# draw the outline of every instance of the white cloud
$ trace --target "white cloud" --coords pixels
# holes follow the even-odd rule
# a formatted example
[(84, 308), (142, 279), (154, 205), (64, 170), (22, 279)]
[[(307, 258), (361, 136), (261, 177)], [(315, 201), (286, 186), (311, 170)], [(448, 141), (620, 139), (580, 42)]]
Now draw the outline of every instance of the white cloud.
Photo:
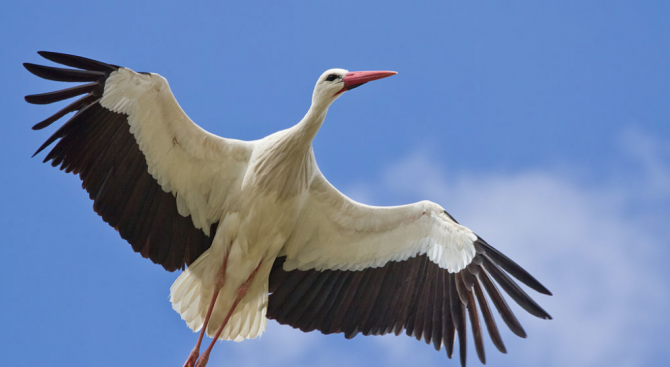
[(383, 177), (389, 191), (398, 195), (432, 199), (440, 203), (463, 224), (470, 227), (534, 274), (555, 293), (554, 298), (536, 297), (556, 319), (549, 322), (528, 322), (532, 317), (521, 311), (517, 313), (522, 323), (528, 325), (529, 340), (514, 343), (515, 348), (531, 348), (530, 352), (513, 351), (511, 358), (520, 365), (558, 365), (585, 366), (602, 365), (633, 366), (642, 365), (665, 348), (665, 343), (659, 340), (670, 325), (669, 319), (662, 316), (670, 305), (670, 293), (663, 278), (663, 269), (653, 266), (659, 253), (667, 257), (667, 251), (660, 246), (665, 243), (665, 235), (647, 226), (646, 217), (660, 214), (645, 212), (643, 200), (668, 195), (670, 172), (659, 154), (661, 145), (648, 136), (639, 133), (626, 143), (639, 161), (639, 179), (629, 185), (623, 182), (590, 186), (582, 184), (562, 170), (542, 170), (504, 175), (485, 175), (457, 174), (447, 180), (448, 174), (425, 152), (418, 153), (390, 168)]
[(635, 188), (639, 189), (644, 198), (650, 199), (667, 198), (670, 194), (670, 157), (670, 144), (664, 141), (660, 141), (636, 127), (630, 127), (622, 132), (620, 139), (623, 147), (628, 156), (633, 162), (637, 164), (637, 170), (633, 170), (632, 180), (639, 185)]

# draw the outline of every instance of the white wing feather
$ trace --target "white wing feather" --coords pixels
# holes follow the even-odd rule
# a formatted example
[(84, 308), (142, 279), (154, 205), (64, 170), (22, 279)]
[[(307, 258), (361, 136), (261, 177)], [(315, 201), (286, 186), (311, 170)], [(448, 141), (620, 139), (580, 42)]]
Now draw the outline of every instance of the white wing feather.
[(329, 183), (321, 173), (317, 172), (307, 196), (301, 218), (294, 234), (287, 244), (285, 251), (282, 255), (286, 255), (285, 270), (301, 269), (334, 270), (360, 270), (371, 267), (380, 267), (391, 261), (402, 261), (414, 256), (425, 254), (436, 264), (452, 273), (460, 271), (471, 262), (475, 255), (474, 241), (478, 238), (473, 232), (453, 221), (439, 205), (429, 201), (424, 201), (408, 205), (388, 207), (375, 207), (358, 203), (341, 193)]
[(174, 97), (165, 78), (157, 74), (146, 74), (138, 73), (126, 68), (120, 68), (108, 77), (101, 102), (102, 106), (114, 112), (127, 114), (131, 132), (134, 136), (147, 161), (149, 172), (166, 192), (172, 192), (176, 199), (179, 213), (184, 216), (191, 215), (195, 226), (209, 235), (210, 225), (218, 221), (226, 207), (227, 192), (243, 175), (255, 143), (223, 138), (209, 133), (191, 121), (181, 108)]

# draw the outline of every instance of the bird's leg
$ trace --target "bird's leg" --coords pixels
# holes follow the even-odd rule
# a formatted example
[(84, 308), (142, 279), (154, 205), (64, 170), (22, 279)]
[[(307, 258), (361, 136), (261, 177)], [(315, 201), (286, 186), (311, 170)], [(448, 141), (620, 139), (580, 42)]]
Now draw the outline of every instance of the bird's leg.
[(208, 310), (196, 344), (184, 365), (184, 367), (194, 367), (195, 364), (199, 356), (199, 353), (202, 341), (218, 295), (225, 282), (225, 276), (229, 254), (227, 251), (223, 263), (218, 272), (215, 281), (215, 286)]
[(260, 267), (262, 263), (262, 260), (248, 277), (248, 278), (239, 288), (235, 299), (212, 341), (208, 347), (203, 353), (198, 360), (196, 367), (205, 367), (207, 363), (212, 349), (229, 320), (236, 307), (242, 299), (246, 294), (252, 281)]

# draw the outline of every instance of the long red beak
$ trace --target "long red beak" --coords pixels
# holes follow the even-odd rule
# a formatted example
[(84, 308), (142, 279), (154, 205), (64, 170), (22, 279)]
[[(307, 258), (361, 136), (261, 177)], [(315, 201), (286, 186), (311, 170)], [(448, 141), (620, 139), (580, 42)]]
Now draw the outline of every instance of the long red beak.
[(341, 93), (347, 90), (353, 89), (368, 82), (388, 77), (397, 74), (397, 72), (391, 71), (359, 71), (355, 72), (351, 72), (347, 73), (343, 79), (344, 86), (336, 95)]

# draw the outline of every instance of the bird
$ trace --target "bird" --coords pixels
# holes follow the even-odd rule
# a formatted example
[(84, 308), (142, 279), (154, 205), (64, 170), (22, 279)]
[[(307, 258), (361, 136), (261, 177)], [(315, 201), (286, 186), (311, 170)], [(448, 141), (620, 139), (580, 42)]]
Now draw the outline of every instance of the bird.
[[(507, 353), (488, 300), (511, 331), (523, 339), (527, 335), (499, 288), (527, 312), (541, 319), (552, 319), (515, 281), (543, 295), (552, 293), (527, 271), (456, 220), (438, 204), (427, 200), (400, 206), (369, 206), (348, 198), (328, 182), (317, 166), (312, 143), (334, 101), (356, 87), (398, 74), (392, 71), (369, 71), (327, 70), (317, 80), (308, 111), (296, 125), (251, 142), (216, 136), (196, 125), (179, 106), (165, 77), (69, 54), (41, 51), (37, 54), (59, 66), (23, 63), (28, 72), (47, 80), (80, 83), (62, 90), (25, 96), (30, 104), (47, 104), (80, 97), (32, 128), (39, 131), (73, 113), (37, 150), (33, 157), (53, 144), (43, 161), (79, 177), (93, 204), (93, 210), (141, 255), (171, 272), (183, 270), (170, 289), (170, 303), (191, 330), (200, 334), (183, 366), (205, 367), (217, 339), (240, 341), (261, 336), (269, 318), (306, 332), (341, 333), (347, 338), (363, 335), (406, 334), (444, 351), (451, 359), (457, 342), (460, 365), (466, 366), (467, 326), (469, 322), (477, 357), (485, 365), (484, 330), (501, 353)], [(213, 339), (204, 352), (200, 352), (205, 333)]]

